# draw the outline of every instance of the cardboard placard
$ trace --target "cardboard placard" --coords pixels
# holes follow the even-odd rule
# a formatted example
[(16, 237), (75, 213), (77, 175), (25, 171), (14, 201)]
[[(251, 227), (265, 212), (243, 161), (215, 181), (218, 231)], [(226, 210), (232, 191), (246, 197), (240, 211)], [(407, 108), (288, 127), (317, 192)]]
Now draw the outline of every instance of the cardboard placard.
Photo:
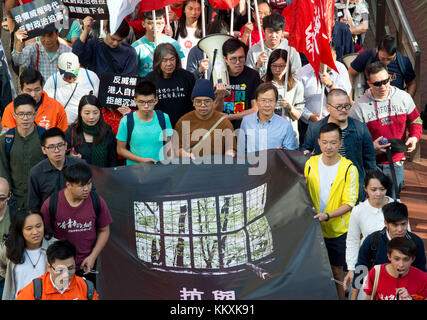
[(109, 19), (109, 13), (107, 4), (107, 0), (62, 0), (63, 4), (68, 8), (70, 18), (84, 19), (86, 16), (90, 16), (97, 20), (102, 20)]
[(123, 106), (127, 106), (132, 109), (136, 109), (136, 105), (134, 100), (135, 92), (135, 87), (140, 78), (141, 77), (135, 76), (129, 76), (106, 73), (102, 74), (100, 79), (99, 94), (99, 98), (103, 106), (107, 108), (117, 108)]
[(62, 2), (59, 0), (37, 0), (11, 9), (11, 13), (16, 23), (16, 28), (26, 30), (29, 39), (33, 38), (63, 27), (62, 23), (64, 19), (64, 15)]

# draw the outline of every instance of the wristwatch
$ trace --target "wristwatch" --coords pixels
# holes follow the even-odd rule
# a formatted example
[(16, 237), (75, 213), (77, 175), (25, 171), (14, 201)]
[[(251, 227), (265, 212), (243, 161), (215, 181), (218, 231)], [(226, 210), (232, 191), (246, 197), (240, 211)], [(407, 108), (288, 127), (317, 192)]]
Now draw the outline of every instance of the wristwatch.
[(328, 221), (330, 218), (329, 214), (327, 213), (324, 214), (328, 217), (327, 218), (325, 221)]

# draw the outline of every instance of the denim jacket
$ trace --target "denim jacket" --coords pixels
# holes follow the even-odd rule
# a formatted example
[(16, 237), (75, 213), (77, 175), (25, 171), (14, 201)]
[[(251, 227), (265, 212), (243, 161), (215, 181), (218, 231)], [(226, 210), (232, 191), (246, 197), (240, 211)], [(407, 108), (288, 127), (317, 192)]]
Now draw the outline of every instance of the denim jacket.
[[(359, 195), (358, 202), (363, 201), (365, 197), (364, 190), (364, 179), (366, 172), (377, 169), (376, 168), (375, 152), (371, 135), (365, 123), (363, 123), (353, 118), (349, 117), (348, 120), (348, 126), (349, 134), (345, 137), (344, 142), (346, 153), (345, 157), (353, 162), (353, 164), (357, 167), (359, 175)], [(301, 151), (308, 150), (317, 155), (322, 153), (318, 144), (319, 131), (322, 126), (328, 122), (329, 116), (317, 122), (310, 122), (305, 138), (304, 143), (300, 148)]]

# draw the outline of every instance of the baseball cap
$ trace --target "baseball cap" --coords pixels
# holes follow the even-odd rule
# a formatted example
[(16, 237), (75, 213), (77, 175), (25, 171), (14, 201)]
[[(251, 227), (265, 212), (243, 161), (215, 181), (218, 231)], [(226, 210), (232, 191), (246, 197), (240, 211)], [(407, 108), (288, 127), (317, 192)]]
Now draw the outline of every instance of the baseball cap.
[(66, 77), (77, 77), (79, 71), (80, 65), (78, 57), (74, 53), (70, 52), (65, 52), (60, 55), (58, 59), (58, 68), (60, 72), (60, 74)]

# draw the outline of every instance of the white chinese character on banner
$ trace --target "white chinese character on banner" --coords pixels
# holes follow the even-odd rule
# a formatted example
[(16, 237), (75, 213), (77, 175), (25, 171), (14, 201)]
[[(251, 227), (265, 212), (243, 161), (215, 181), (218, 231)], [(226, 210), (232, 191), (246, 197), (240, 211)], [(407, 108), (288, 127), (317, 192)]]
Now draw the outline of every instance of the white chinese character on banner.
[(195, 288), (194, 287), (192, 291), (186, 291), (188, 290), (184, 287), (181, 291), (180, 289), (181, 296), (180, 294), (180, 300), (202, 300), (201, 296), (205, 293), (200, 291), (199, 291)]
[(235, 291), (226, 291), (214, 290), (216, 291), (212, 291), (212, 293), (214, 296), (214, 300), (236, 300), (235, 297)]
[(315, 52), (318, 56), (319, 54), (319, 50), (317, 40), (317, 35), (319, 34), (321, 26), (321, 15), (320, 8), (316, 6), (314, 8), (314, 24), (313, 26), (313, 21), (306, 30), (305, 35), (306, 33), (306, 44), (307, 52), (312, 55), (314, 60)]

